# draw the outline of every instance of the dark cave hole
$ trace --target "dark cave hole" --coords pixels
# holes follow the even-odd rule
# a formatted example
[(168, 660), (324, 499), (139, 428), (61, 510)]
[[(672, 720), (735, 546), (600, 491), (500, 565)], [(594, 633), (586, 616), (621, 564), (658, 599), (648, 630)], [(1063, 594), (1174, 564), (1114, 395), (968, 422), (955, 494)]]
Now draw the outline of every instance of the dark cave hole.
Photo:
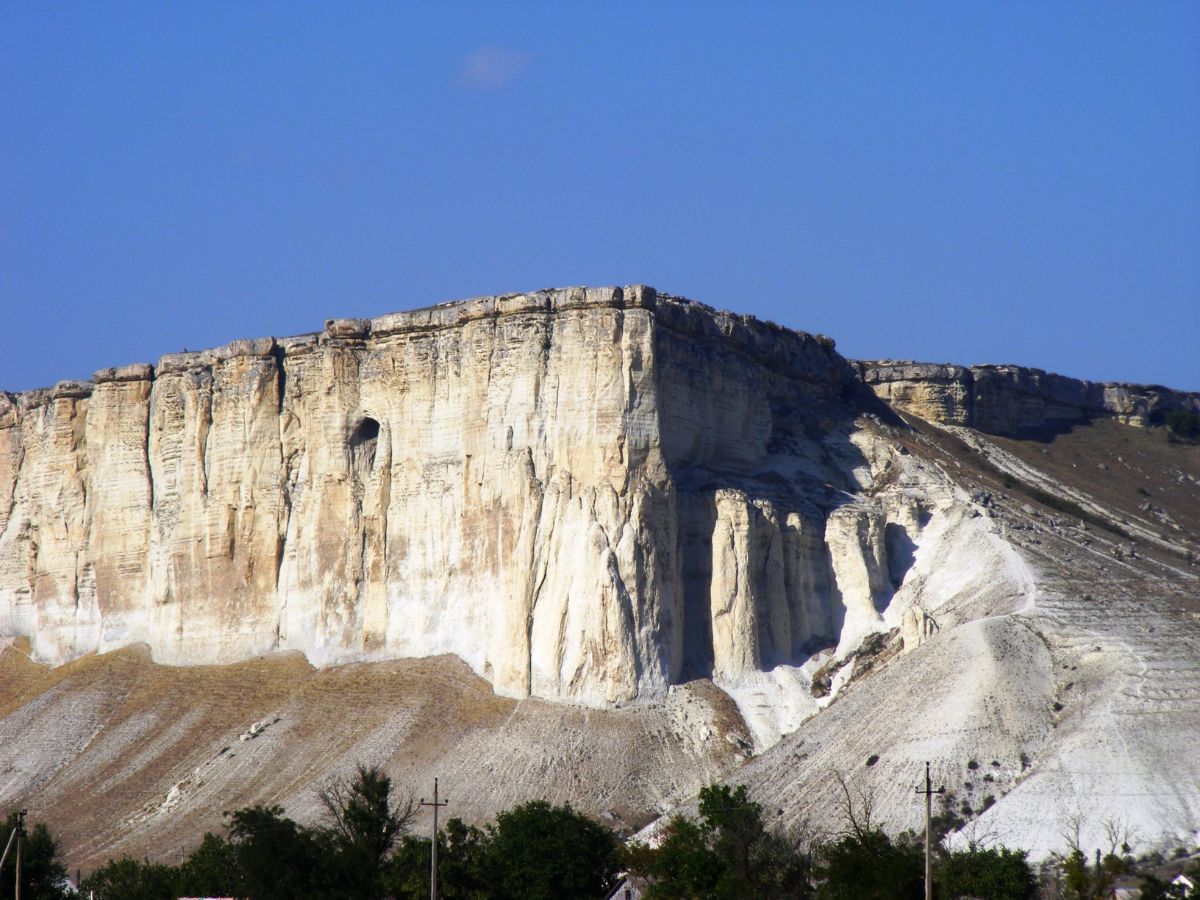
[(350, 437), (349, 443), (354, 471), (361, 477), (367, 474), (373, 468), (380, 427), (380, 422), (370, 417), (364, 417), (355, 428)]

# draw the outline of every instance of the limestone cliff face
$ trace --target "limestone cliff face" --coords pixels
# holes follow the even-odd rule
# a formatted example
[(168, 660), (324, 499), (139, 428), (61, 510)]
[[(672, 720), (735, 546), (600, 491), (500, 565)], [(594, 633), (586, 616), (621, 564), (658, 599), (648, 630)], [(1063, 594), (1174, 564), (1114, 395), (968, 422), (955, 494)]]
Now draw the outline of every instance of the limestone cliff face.
[(92, 382), (0, 397), (0, 633), (29, 635), (36, 656), (55, 662), (140, 641), (168, 664), (228, 662), (278, 650), (299, 649), (316, 663), (454, 653), (503, 693), (606, 705), (658, 693), (692, 673), (728, 681), (782, 664), (800, 664), (817, 648), (836, 644), (846, 621), (873, 629), (889, 594), (885, 512), (846, 505), (870, 465), (846, 435), (856, 374), (828, 341), (635, 287), (562, 290), (473, 300), (367, 320), (333, 320), (317, 335), (235, 342), (213, 351), (166, 355), (158, 363), (99, 371)]
[(1181, 392), (1158, 386), (1088, 382), (1026, 367), (989, 365), (969, 367), (884, 360), (855, 363), (860, 377), (882, 399), (902, 410), (932, 421), (972, 427), (995, 434), (1017, 434), (1024, 430), (1095, 417), (1113, 417), (1124, 423), (1144, 427), (1158, 420), (1165, 412), (1181, 409), (1200, 413), (1200, 394)]

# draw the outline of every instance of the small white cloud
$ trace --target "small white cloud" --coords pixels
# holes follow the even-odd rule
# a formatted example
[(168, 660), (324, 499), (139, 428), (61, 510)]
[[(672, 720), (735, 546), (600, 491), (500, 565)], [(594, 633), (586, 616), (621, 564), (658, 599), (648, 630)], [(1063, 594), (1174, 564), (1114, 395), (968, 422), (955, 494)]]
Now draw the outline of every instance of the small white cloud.
[(528, 57), (524, 52), (495, 46), (484, 46), (470, 54), (465, 60), (458, 74), (457, 82), (461, 87), (469, 89), (495, 89), (503, 87), (514, 81), (527, 65)]

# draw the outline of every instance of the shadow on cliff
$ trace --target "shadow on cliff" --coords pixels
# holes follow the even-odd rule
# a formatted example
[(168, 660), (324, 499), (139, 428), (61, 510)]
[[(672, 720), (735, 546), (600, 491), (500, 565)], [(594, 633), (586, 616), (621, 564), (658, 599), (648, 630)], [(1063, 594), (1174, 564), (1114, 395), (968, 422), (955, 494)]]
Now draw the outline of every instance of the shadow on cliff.
[(1057, 438), (1071, 433), (1080, 428), (1091, 426), (1094, 420), (1092, 416), (1074, 419), (1053, 419), (1035, 427), (1024, 427), (1011, 434), (1002, 435), (1009, 438), (1046, 444), (1053, 443)]
[[(824, 535), (827, 518), (836, 508), (857, 502), (862, 487), (854, 472), (870, 471), (869, 462), (850, 438), (863, 406), (890, 424), (907, 427), (871, 395), (869, 405), (850, 402), (817, 405), (801, 402), (772, 402), (771, 434), (758, 458), (726, 466), (712, 460), (700, 466), (666, 446), (664, 454), (676, 489), (678, 553), (683, 591), (683, 678), (712, 678), (715, 667), (713, 608), (753, 597), (757, 667), (764, 672), (781, 665), (801, 666), (815, 653), (837, 645), (844, 623), (845, 609)], [(741, 537), (748, 569), (732, 576), (739, 598), (724, 596), (731, 588), (728, 572), (714, 597), (714, 542), (718, 535), (718, 495), (726, 490), (743, 502), (749, 522), (737, 524), (752, 533)], [(913, 562), (916, 546), (901, 525), (888, 532), (891, 586), (898, 585)], [(772, 566), (784, 570), (783, 586), (791, 639), (783, 642), (770, 630), (778, 625), (780, 579), (767, 575)], [(781, 533), (764, 538), (753, 533), (766, 522)], [(792, 556), (789, 564), (770, 557), (781, 548)], [(766, 507), (771, 515), (755, 513)]]

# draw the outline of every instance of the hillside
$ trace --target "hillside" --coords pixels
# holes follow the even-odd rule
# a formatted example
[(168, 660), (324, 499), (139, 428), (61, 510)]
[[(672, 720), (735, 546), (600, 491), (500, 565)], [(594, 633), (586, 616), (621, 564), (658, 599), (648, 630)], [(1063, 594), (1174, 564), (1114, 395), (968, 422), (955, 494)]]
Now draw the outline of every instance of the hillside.
[(1108, 818), (1126, 821), (1145, 846), (1196, 842), (1200, 821), (1200, 764), (1190, 750), (1200, 736), (1200, 447), (1170, 442), (1157, 423), (1167, 410), (1200, 410), (1200, 397), (1157, 387), (1088, 384), (1028, 369), (846, 362), (829, 341), (634, 286), (493, 297), (367, 320), (332, 320), (319, 335), (242, 342), (0, 399), (0, 628), (14, 643), (0, 658), (0, 804), (24, 803), (62, 834), (71, 866), (90, 866), (120, 852), (172, 858), (232, 807), (277, 801), (301, 819), (315, 815), (314, 786), (358, 762), (377, 762), (418, 793), (440, 775), (458, 814), (477, 821), (530, 796), (566, 801), (632, 830), (723, 777), (744, 783), (793, 830), (836, 826), (835, 770), (876, 795), (880, 816), (897, 827), (917, 824), (913, 784), (926, 758), (980, 828), (1044, 854), (1077, 815), (1091, 840)]
[[(1138, 847), (1190, 845), (1197, 841), (1200, 764), (1194, 751), (1200, 732), (1200, 597), (1194, 560), (1200, 527), (1200, 447), (1168, 443), (1164, 434), (1105, 421), (1079, 425), (1049, 438), (999, 438), (957, 428), (947, 432), (911, 418), (910, 447), (940, 463), (970, 493), (980, 515), (990, 519), (1030, 569), (1032, 588), (1022, 605), (953, 601), (937, 612), (940, 632), (918, 651), (862, 677), (834, 705), (733, 776), (751, 786), (756, 797), (783, 810), (782, 820), (795, 828), (827, 820), (839, 801), (830, 773), (840, 771), (859, 789), (876, 795), (882, 819), (894, 827), (917, 827), (921, 811), (912, 794), (920, 760), (932, 759), (935, 779), (968, 803), (975, 831), (1042, 854), (1065, 846), (1064, 836), (1079, 818), (1086, 841), (1099, 842), (1105, 820), (1127, 827)], [(1178, 527), (1162, 527), (1164, 514)]]

